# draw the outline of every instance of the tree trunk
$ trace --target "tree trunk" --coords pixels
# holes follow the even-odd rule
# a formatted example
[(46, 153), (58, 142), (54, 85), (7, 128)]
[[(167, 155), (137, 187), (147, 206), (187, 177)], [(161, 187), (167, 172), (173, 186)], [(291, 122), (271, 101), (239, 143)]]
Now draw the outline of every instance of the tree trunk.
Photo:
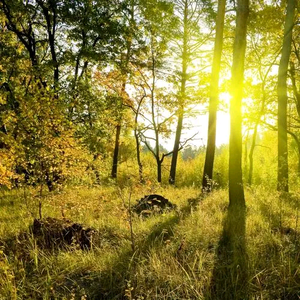
[[(293, 91), (295, 99), (296, 108), (299, 120), (300, 118), (300, 93), (297, 88), (295, 74), (295, 66), (293, 62), (291, 62), (290, 65), (291, 80), (292, 82)], [(297, 154), (298, 156), (298, 170), (297, 168), (298, 177), (300, 177), (300, 144), (298, 138), (295, 138), (296, 136), (293, 137), (296, 139), (296, 142), (298, 150)], [(300, 58), (299, 61), (300, 63)]]
[(216, 23), (216, 32), (215, 41), (213, 62), (211, 80), (210, 90), (209, 111), (208, 134), (206, 153), (203, 176), (202, 185), (202, 191), (211, 191), (211, 183), (213, 176), (213, 169), (215, 153), (216, 129), (217, 115), (217, 111), (219, 99), (219, 78), (221, 59), (221, 55), (223, 43), (223, 37), (224, 21), (226, 0), (218, 0), (218, 9)]
[(278, 94), (278, 172), (277, 191), (287, 192), (289, 191), (288, 180), (288, 156), (287, 133), (287, 99), (288, 101), (287, 92), (287, 77), (288, 65), (291, 52), (292, 34), (292, 30), (294, 23), (294, 17), (296, 4), (296, 0), (288, 0), (287, 5), (286, 20), (285, 18), (284, 33), (283, 44), (281, 56), (278, 73), (278, 86), (277, 90)]
[(237, 6), (236, 25), (233, 55), (231, 86), (232, 98), (230, 104), (230, 133), (229, 156), (229, 196), (230, 206), (238, 207), (239, 206), (245, 206), (245, 203), (242, 174), (242, 114), (241, 110), (243, 93), (244, 67), (246, 44), (247, 23), (249, 12), (249, 0), (237, 0)]
[(140, 144), (139, 137), (137, 131), (137, 130), (135, 127), (134, 133), (136, 144), (136, 153), (138, 166), (139, 172), (139, 179), (140, 183), (142, 183), (144, 182), (143, 173), (143, 166), (141, 161), (140, 152)]
[(250, 187), (252, 185), (253, 169), (253, 157), (256, 144), (257, 133), (258, 129), (258, 123), (256, 123), (255, 126), (253, 135), (252, 140), (251, 147), (249, 153), (249, 172), (248, 183)]
[(184, 108), (184, 104), (186, 96), (186, 85), (187, 75), (188, 53), (188, 0), (185, 0), (184, 4), (183, 37), (182, 62), (181, 60), (182, 65), (181, 84), (180, 93), (178, 98), (179, 102), (178, 115), (178, 120), (174, 145), (173, 150), (169, 180), (169, 184), (175, 184), (176, 171), (178, 155), (183, 122)]
[[(118, 123), (116, 130), (115, 148), (114, 149), (113, 164), (111, 176), (113, 178), (117, 178), (118, 161), (118, 157), (120, 140), (122, 117), (119, 117)], [(130, 37), (126, 42), (126, 53), (125, 60), (122, 67), (121, 68), (121, 73), (125, 76), (122, 84), (121, 95), (125, 94), (128, 74), (128, 70), (127, 69), (131, 53), (131, 50), (132, 42)], [(132, 1), (131, 4), (131, 16), (130, 20), (131, 26), (134, 21), (134, 5)], [(93, 48), (96, 44), (96, 39), (94, 43)]]
[(51, 11), (48, 6), (47, 8), (44, 4), (41, 0), (37, 1), (41, 7), (43, 11), (44, 16), (46, 20), (47, 28), (48, 38), (52, 60), (53, 65), (54, 69), (53, 77), (54, 79), (54, 87), (57, 88), (57, 86), (59, 78), (59, 66), (55, 49), (55, 36), (57, 23), (57, 7), (55, 2), (50, 2), (49, 5), (51, 9)]
[(182, 130), (183, 120), (183, 112), (179, 112), (177, 127), (176, 132), (175, 141), (174, 145), (172, 158), (171, 162), (171, 166), (169, 179), (169, 183), (171, 184), (175, 184), (176, 171), (178, 155), (179, 151), (180, 139)]
[(162, 179), (162, 173), (161, 175), (162, 171), (162, 163), (160, 159), (157, 159), (157, 179), (158, 183), (161, 183)]
[(95, 163), (98, 157), (100, 155), (96, 153), (95, 155), (94, 153), (93, 159), (93, 163), (91, 167), (91, 168), (94, 172), (95, 176), (95, 180), (96, 178), (95, 183), (98, 185), (100, 185), (101, 181), (100, 176), (98, 169), (94, 166), (94, 161)]
[(117, 178), (118, 159), (119, 147), (120, 136), (121, 130), (121, 126), (119, 123), (116, 127), (116, 134), (115, 143), (113, 159), (113, 163), (111, 175), (112, 178)]
[(252, 185), (253, 169), (253, 159), (254, 151), (256, 146), (256, 142), (258, 130), (258, 127), (265, 110), (266, 95), (265, 88), (267, 72), (262, 82), (262, 99), (261, 108), (257, 119), (255, 124), (254, 131), (253, 135), (252, 142), (249, 154), (249, 168), (248, 183), (250, 187)]

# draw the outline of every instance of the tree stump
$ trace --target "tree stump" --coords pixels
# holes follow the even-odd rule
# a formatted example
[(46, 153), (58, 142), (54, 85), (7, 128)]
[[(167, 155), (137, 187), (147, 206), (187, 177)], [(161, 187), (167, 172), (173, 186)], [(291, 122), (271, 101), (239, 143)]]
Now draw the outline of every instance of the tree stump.
[(41, 248), (50, 249), (56, 249), (67, 248), (68, 246), (72, 246), (79, 247), (84, 250), (90, 250), (92, 242), (92, 238), (96, 231), (92, 228), (86, 228), (82, 225), (77, 223), (73, 223), (69, 220), (52, 218), (49, 217), (45, 219), (35, 219), (33, 223), (32, 230), (33, 235), (36, 239), (38, 244)]
[(160, 195), (154, 194), (150, 194), (152, 195), (146, 195), (142, 198), (139, 200), (137, 200), (137, 204), (136, 204), (132, 207), (132, 211), (142, 216), (147, 216), (153, 213), (162, 213), (162, 212), (171, 210), (177, 207), (175, 206), (177, 205), (172, 204), (169, 200)]

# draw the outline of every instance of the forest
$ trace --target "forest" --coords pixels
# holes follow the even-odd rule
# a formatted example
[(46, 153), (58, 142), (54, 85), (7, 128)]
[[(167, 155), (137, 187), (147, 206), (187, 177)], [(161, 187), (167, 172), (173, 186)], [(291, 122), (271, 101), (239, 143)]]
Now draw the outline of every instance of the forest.
[(300, 234), (299, 221), (300, 199), (300, 4), (297, 0), (0, 0), (0, 299), (105, 299), (109, 300), (176, 299), (222, 300), (247, 299), (300, 299)]

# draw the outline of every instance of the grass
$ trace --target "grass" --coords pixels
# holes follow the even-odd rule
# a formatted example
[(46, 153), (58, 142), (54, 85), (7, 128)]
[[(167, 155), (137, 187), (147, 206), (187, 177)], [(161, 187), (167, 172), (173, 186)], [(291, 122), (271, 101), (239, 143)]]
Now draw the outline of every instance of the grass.
[[(34, 217), (38, 217), (38, 198), (35, 190), (24, 190), (2, 191), (0, 205), (0, 299), (185, 299), (300, 299), (300, 241), (298, 213), (300, 203), (295, 196), (280, 197), (276, 194), (260, 187), (246, 190), (247, 208), (245, 214), (228, 212), (228, 194), (226, 190), (218, 190), (203, 198), (199, 198), (199, 190), (192, 188), (155, 187), (139, 186), (119, 190), (113, 185), (96, 188), (70, 188), (57, 194), (47, 194), (42, 198), (43, 205), (42, 210), (43, 216), (60, 217), (64, 214), (66, 218), (95, 228), (101, 233), (91, 251), (72, 249), (68, 251), (48, 251), (39, 249), (33, 237), (28, 234), (26, 241), (22, 240), (22, 233), (28, 232)], [(131, 194), (131, 203), (150, 193), (160, 193), (177, 205), (177, 211), (153, 216), (143, 220), (134, 215), (132, 220), (135, 248), (133, 252), (128, 211), (126, 207)], [(193, 205), (192, 199), (199, 199), (198, 205)]]

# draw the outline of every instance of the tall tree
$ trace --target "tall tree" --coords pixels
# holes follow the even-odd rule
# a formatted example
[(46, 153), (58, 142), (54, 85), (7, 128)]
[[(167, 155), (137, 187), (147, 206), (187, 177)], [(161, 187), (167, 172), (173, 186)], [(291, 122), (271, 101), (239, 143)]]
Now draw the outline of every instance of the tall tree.
[(203, 34), (200, 27), (200, 20), (202, 21), (209, 15), (210, 9), (210, 2), (186, 0), (173, 0), (178, 22), (179, 24), (176, 39), (172, 48), (173, 54), (177, 57), (179, 64), (176, 64), (174, 89), (177, 89), (176, 96), (176, 109), (177, 123), (174, 142), (169, 179), (169, 184), (175, 184), (176, 171), (178, 155), (179, 151), (183, 148), (181, 137), (183, 129), (183, 122), (188, 110), (188, 107), (194, 95), (192, 89), (196, 83), (195, 76), (197, 72), (192, 72), (195, 60), (199, 57), (199, 50), (208, 38), (208, 34)]
[(180, 144), (180, 140), (183, 123), (184, 107), (184, 99), (186, 96), (186, 87), (187, 75), (188, 53), (188, 25), (189, 27), (188, 20), (188, 8), (189, 4), (187, 0), (182, 2), (183, 6), (183, 23), (182, 56), (182, 68), (180, 93), (179, 97), (178, 120), (176, 131), (175, 140), (173, 150), (169, 180), (169, 183), (174, 184), (175, 180), (177, 161)]
[[(125, 24), (129, 25), (124, 35), (124, 49), (121, 54), (120, 64), (117, 66), (120, 70), (123, 76), (122, 88), (121, 95), (127, 95), (126, 91), (126, 87), (128, 84), (128, 80), (130, 76), (130, 65), (131, 61), (135, 61), (135, 64), (137, 59), (135, 54), (140, 51), (140, 49), (143, 43), (141, 41), (139, 37), (140, 33), (139, 26), (136, 24), (139, 22), (138, 20), (141, 16), (136, 0), (129, 0), (127, 10), (125, 10), (124, 17)], [(122, 122), (126, 121), (120, 118), (118, 124), (117, 122), (116, 131), (115, 144), (113, 156), (113, 161), (111, 175), (112, 179), (117, 177), (118, 162), (118, 158), (120, 145), (120, 139), (122, 126)], [(140, 165), (141, 167), (140, 160), (139, 155), (138, 154), (139, 168), (141, 172)], [(137, 148), (137, 154), (139, 151)]]
[(292, 31), (294, 23), (294, 19), (296, 4), (296, 0), (288, 0), (286, 13), (284, 29), (284, 33), (281, 57), (278, 72), (278, 85), (277, 89), (278, 95), (278, 163), (277, 190), (287, 192), (289, 191), (288, 178), (288, 157), (287, 134), (287, 103), (288, 99), (287, 92), (287, 76), (289, 60), (291, 52), (292, 38)]
[(213, 169), (215, 153), (216, 131), (217, 113), (219, 98), (219, 75), (220, 71), (221, 57), (223, 42), (223, 36), (224, 22), (225, 12), (226, 0), (218, 0), (218, 10), (216, 20), (216, 29), (214, 51), (212, 70), (211, 78), (210, 91), (209, 110), (208, 133), (206, 153), (205, 160), (203, 177), (202, 184), (202, 191), (211, 191), (211, 181), (213, 177)]
[(249, 0), (237, 0), (236, 17), (236, 24), (233, 54), (233, 59), (231, 75), (231, 90), (232, 98), (230, 102), (230, 133), (229, 156), (229, 196), (230, 206), (233, 207), (245, 206), (245, 203), (242, 174), (242, 112), (241, 110), (243, 94), (244, 68), (246, 45), (247, 22), (249, 13)]
[[(148, 100), (149, 115), (146, 119), (147, 123), (147, 128), (141, 132), (141, 139), (148, 149), (153, 155), (155, 159), (157, 167), (157, 181), (161, 183), (162, 177), (162, 164), (166, 156), (173, 152), (165, 153), (162, 152), (160, 143), (162, 136), (166, 136), (170, 133), (169, 126), (174, 114), (170, 113), (170, 105), (173, 101), (170, 100), (170, 94), (166, 87), (161, 87), (159, 83), (164, 82), (166, 83), (170, 74), (170, 68), (166, 59), (169, 53), (168, 44), (174, 36), (175, 28), (177, 28), (177, 21), (174, 15), (173, 6), (169, 1), (150, 1), (146, 0), (141, 8), (144, 19), (145, 37), (144, 35), (147, 52), (143, 72), (139, 72), (146, 89), (146, 96), (145, 100)], [(155, 145), (152, 147), (150, 141)]]

